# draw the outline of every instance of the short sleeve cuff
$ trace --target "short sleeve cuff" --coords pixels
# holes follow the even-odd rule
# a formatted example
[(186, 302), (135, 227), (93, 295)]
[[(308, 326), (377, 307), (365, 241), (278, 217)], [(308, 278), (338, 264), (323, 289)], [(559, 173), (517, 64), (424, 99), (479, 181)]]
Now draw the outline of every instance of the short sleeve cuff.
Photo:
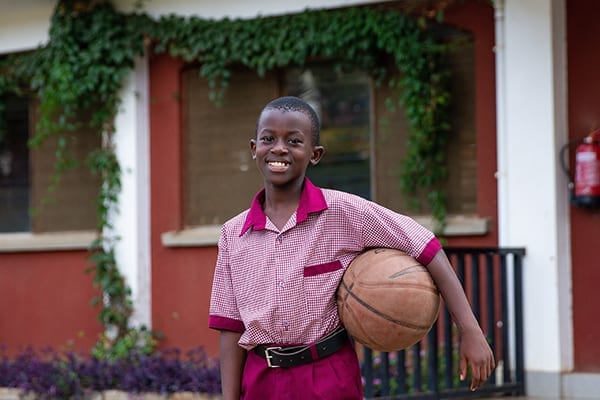
[(219, 330), (225, 330), (242, 333), (245, 331), (245, 327), (242, 321), (220, 316), (214, 315), (209, 315), (209, 328)]
[(416, 259), (424, 266), (428, 265), (433, 259), (438, 252), (442, 247), (438, 239), (434, 236), (427, 244), (421, 253)]

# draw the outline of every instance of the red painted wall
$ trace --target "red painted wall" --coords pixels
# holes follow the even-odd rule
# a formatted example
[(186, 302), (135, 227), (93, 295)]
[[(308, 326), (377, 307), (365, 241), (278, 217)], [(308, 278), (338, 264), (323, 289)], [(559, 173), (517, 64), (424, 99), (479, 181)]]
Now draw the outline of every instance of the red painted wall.
[(98, 310), (90, 305), (91, 299), (97, 295), (92, 283), (93, 276), (84, 272), (89, 265), (87, 252), (76, 251), (70, 252), (15, 253), (0, 254), (0, 344), (6, 346), (7, 355), (15, 355), (30, 346), (38, 350), (49, 345), (57, 350), (71, 347), (78, 351), (89, 351), (98, 338), (102, 328), (96, 319)]
[[(596, 251), (600, 242), (600, 208), (593, 211), (571, 207), (571, 222), (573, 317), (575, 370), (579, 371), (600, 372), (600, 323), (597, 298), (598, 286), (600, 279), (600, 257)], [(597, 28), (597, 17), (600, 13), (600, 3), (596, 0), (567, 1), (568, 91), (569, 139), (577, 139), (583, 137), (592, 129), (600, 128), (600, 82), (598, 65), (600, 65), (600, 33)], [(572, 152), (570, 159), (574, 159)]]
[(167, 56), (155, 56), (150, 63), (150, 84), (151, 178), (151, 235), (152, 257), (152, 318), (153, 328), (166, 336), (160, 345), (164, 348), (177, 347), (183, 350), (197, 348), (201, 344), (210, 355), (216, 355), (218, 350), (218, 333), (208, 329), (208, 313), (210, 293), (217, 250), (216, 246), (196, 248), (167, 248), (162, 245), (161, 234), (182, 228), (182, 200), (183, 196), (182, 177), (182, 142), (180, 88), (180, 70), (182, 63)]

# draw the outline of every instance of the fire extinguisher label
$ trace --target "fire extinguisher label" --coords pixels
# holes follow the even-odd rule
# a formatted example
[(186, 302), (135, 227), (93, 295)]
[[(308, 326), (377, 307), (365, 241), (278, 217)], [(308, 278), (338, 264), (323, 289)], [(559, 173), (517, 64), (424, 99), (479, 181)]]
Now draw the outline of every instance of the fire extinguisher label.
[(580, 151), (576, 153), (575, 189), (576, 195), (589, 195), (596, 196), (600, 195), (600, 163), (598, 159), (598, 155), (596, 151)]
[(586, 162), (595, 161), (596, 159), (596, 153), (594, 152), (581, 152), (576, 154), (576, 158), (577, 162)]

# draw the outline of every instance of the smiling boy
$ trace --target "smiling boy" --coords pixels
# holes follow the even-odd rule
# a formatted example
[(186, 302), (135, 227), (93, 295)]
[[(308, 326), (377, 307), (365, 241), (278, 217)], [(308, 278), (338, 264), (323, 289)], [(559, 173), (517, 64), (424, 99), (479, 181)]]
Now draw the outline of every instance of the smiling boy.
[(461, 337), (461, 377), (466, 376), (467, 364), (471, 367), (472, 390), (483, 384), (494, 368), (493, 355), (471, 310), (462, 288), (439, 242), (431, 232), (408, 217), (352, 194), (315, 187), (305, 175), (308, 167), (317, 164), (325, 151), (319, 144), (320, 124), (315, 111), (304, 101), (295, 97), (281, 97), (267, 104), (259, 116), (255, 137), (250, 142), (251, 153), (264, 180), (264, 187), (253, 199), (250, 208), (225, 223), (222, 227), (210, 306), (209, 326), (220, 331), (220, 355), (223, 399), (299, 399), (362, 399), (362, 383), (357, 355), (338, 317), (335, 294), (343, 273), (355, 256), (372, 247), (396, 248), (414, 257), (430, 271), (458, 327)]

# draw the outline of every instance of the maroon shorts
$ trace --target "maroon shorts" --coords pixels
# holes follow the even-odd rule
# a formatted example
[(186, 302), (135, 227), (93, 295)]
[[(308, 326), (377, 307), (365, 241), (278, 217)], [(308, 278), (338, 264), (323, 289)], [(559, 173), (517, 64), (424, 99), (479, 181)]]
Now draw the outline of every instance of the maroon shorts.
[(269, 368), (265, 359), (251, 351), (248, 352), (242, 378), (241, 399), (246, 400), (266, 400), (271, 399), (284, 400), (309, 400), (313, 399), (336, 400), (358, 400), (363, 399), (363, 391), (358, 358), (351, 341), (347, 341), (344, 347), (328, 357), (310, 363), (289, 368)]

